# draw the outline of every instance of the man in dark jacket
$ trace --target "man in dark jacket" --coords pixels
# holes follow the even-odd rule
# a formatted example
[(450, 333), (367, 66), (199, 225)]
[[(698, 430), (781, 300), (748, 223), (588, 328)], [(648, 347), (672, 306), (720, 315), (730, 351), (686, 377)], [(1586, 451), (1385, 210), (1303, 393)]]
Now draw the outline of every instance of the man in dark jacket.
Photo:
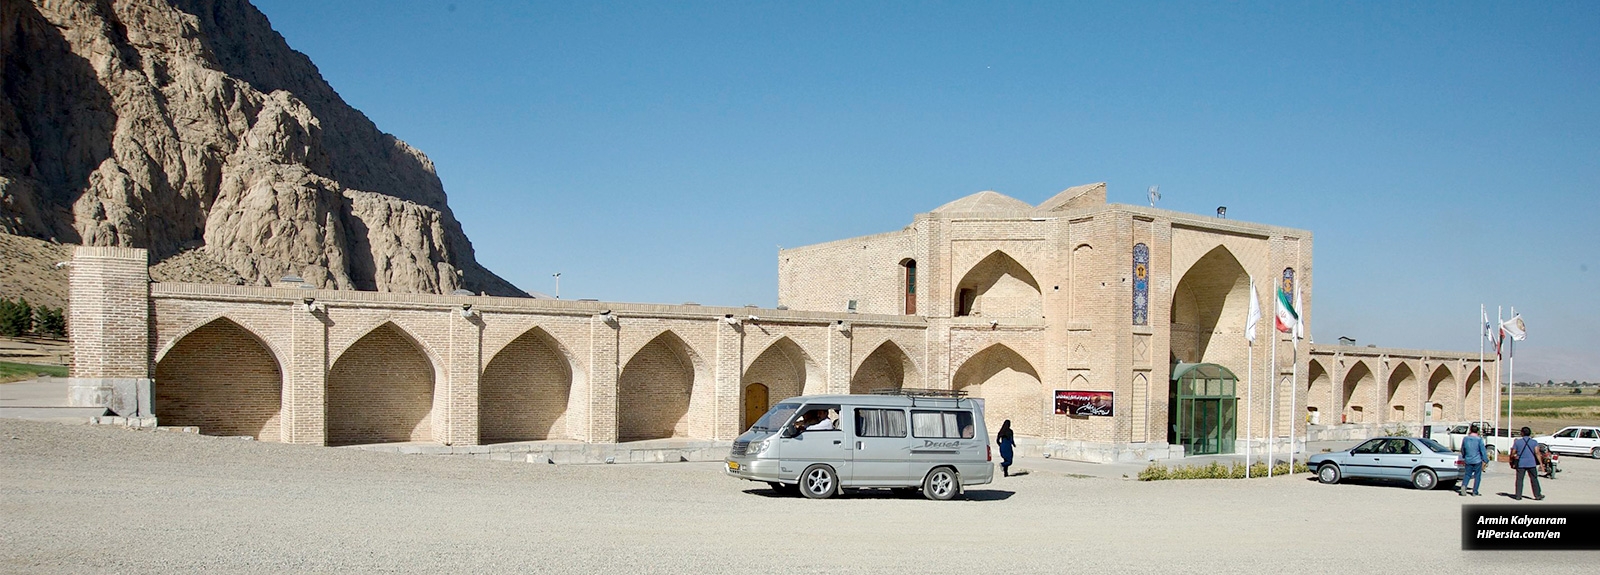
[(1535, 500), (1540, 500), (1544, 498), (1538, 479), (1538, 444), (1531, 436), (1531, 429), (1523, 426), (1520, 430), (1521, 437), (1513, 442), (1510, 460), (1516, 474), (1514, 499), (1522, 500), (1524, 474), (1528, 477), (1532, 484), (1533, 495)]

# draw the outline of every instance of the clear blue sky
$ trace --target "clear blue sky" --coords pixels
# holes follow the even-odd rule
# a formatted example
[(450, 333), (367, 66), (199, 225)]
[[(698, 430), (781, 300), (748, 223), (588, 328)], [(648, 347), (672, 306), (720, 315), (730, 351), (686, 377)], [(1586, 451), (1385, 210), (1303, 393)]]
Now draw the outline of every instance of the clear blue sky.
[(430, 155), (481, 262), (524, 289), (550, 293), (560, 271), (562, 298), (725, 305), (776, 304), (776, 249), (900, 229), (918, 212), (987, 188), (1036, 204), (1072, 184), (1106, 181), (1112, 202), (1143, 204), (1147, 186), (1161, 185), (1164, 208), (1207, 214), (1223, 204), (1236, 219), (1311, 229), (1315, 234), (1316, 298), (1312, 336), (1321, 343), (1346, 335), (1382, 346), (1474, 350), (1479, 304), (1516, 306), (1529, 325), (1530, 339), (1518, 347), (1518, 379), (1600, 379), (1600, 3), (1103, 3), (781, 3), (405, 2), (254, 0), (292, 47), (309, 55), (338, 93), (380, 126)]

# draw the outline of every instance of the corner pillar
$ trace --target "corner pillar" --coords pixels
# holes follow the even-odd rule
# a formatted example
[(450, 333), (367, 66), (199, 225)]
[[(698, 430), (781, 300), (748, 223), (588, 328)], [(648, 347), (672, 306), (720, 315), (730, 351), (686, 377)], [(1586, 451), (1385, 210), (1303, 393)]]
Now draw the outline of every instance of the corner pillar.
[(621, 319), (613, 315), (603, 314), (590, 317), (590, 325), (587, 400), (587, 423), (584, 440), (590, 443), (616, 443), (618, 438), (618, 396), (620, 375), (619, 352)]
[(85, 407), (104, 407), (123, 417), (148, 417), (153, 415), (151, 368), (153, 354), (150, 346), (148, 253), (145, 249), (110, 247), (79, 247), (74, 250), (70, 280), (69, 333), (74, 354), (68, 384), (68, 405)]

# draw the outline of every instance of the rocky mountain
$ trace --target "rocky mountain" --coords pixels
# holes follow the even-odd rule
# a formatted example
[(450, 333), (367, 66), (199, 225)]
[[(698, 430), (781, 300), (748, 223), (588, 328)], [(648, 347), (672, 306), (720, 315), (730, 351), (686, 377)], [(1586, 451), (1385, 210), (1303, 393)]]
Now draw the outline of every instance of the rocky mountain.
[(263, 14), (243, 0), (0, 0), (0, 231), (69, 244), (145, 247), (158, 262), (179, 256), (209, 270), (194, 277), (231, 277), (259, 285), (291, 273), (326, 288), (435, 293), (464, 289), (498, 295), (527, 295), (476, 262), (471, 244), (451, 212), (431, 161), (422, 153), (376, 127), (367, 117), (344, 102), (305, 55), (291, 49)]

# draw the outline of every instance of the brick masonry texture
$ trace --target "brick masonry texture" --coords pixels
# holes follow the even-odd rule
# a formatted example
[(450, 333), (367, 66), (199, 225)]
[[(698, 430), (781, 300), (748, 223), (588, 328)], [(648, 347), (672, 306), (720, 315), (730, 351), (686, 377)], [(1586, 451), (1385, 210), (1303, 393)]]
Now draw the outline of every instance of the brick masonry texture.
[(191, 332), (156, 365), (153, 408), (163, 425), (195, 426), (217, 435), (250, 436), (263, 441), (280, 441), (282, 381), (281, 371), (273, 354), (248, 331), (229, 320), (217, 319)]
[[(150, 284), (143, 250), (86, 247), (77, 252), (72, 275), (74, 378), (155, 377), (156, 413), (163, 423), (198, 425), (202, 432), (313, 444), (412, 440), (458, 445), (560, 438), (599, 443), (673, 437), (729, 441), (771, 404), (801, 394), (862, 392), (881, 387), (960, 389), (985, 400), (990, 431), (1009, 418), (1020, 436), (1101, 445), (1165, 444), (1169, 439), (1169, 372), (1174, 361), (1219, 363), (1238, 375), (1239, 410), (1256, 413), (1249, 426), (1240, 418), (1239, 438), (1304, 434), (1306, 423), (1413, 423), (1430, 419), (1477, 419), (1479, 405), (1497, 406), (1495, 361), (1478, 370), (1476, 354), (1316, 345), (1271, 331), (1274, 291), (1285, 267), (1295, 269), (1306, 321), (1314, 326), (1312, 236), (1307, 231), (1084, 200), (1060, 209), (1027, 211), (1005, 201), (959, 203), (1014, 211), (919, 213), (904, 230), (780, 251), (780, 310), (185, 284)], [(1110, 418), (1055, 415), (1053, 390), (1113, 391), (1116, 411)], [(1133, 325), (1132, 246), (1143, 243), (1149, 251), (1148, 325)], [(1265, 314), (1252, 349), (1243, 336), (1251, 277)], [(907, 314), (906, 262), (916, 262), (915, 314)]]

